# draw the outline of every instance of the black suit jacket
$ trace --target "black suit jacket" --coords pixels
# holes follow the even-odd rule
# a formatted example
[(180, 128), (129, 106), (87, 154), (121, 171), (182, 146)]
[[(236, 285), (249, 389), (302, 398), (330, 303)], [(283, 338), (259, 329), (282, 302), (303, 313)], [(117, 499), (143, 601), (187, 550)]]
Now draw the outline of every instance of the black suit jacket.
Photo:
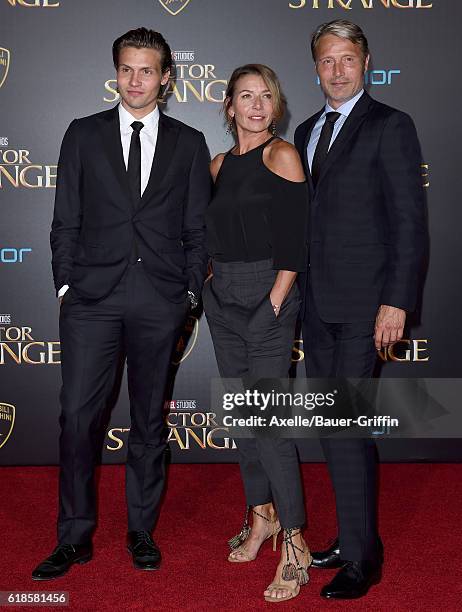
[[(307, 157), (307, 147), (312, 130), (323, 109), (297, 127), (295, 134), (295, 144), (303, 161), (310, 189), (310, 280), (317, 309), (322, 319), (328, 322), (352, 322), (374, 320), (380, 304), (386, 304), (410, 311), (415, 310), (427, 234), (426, 229), (425, 201), (421, 171), (421, 152), (413, 121), (408, 115), (374, 100), (365, 91), (344, 123), (330, 150), (315, 189), (312, 182)], [(306, 275), (301, 275), (299, 281), (306, 291)]]
[(129, 262), (140, 256), (146, 270), (163, 296), (174, 302), (186, 301), (188, 288), (199, 296), (205, 278), (207, 258), (204, 242), (204, 214), (210, 198), (209, 157), (203, 133), (160, 113), (157, 143), (149, 181), (138, 206), (131, 200), (121, 144), (118, 107), (73, 121), (65, 134), (60, 153), (54, 214), (51, 234), (52, 264), (56, 291), (66, 283), (83, 299), (96, 300), (107, 296), (120, 280)]

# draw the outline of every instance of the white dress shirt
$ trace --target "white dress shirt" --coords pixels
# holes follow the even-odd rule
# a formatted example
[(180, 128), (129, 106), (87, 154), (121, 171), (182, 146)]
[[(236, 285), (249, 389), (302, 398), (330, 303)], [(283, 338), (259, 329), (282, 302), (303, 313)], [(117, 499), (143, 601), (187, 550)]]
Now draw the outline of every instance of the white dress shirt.
[[(143, 194), (149, 180), (152, 165), (156, 147), (158, 134), (159, 114), (158, 106), (141, 120), (133, 117), (120, 103), (118, 109), (119, 114), (120, 134), (124, 160), (126, 169), (128, 166), (128, 161), (131, 137), (133, 131), (131, 124), (135, 121), (142, 121), (143, 127), (140, 132), (141, 154), (141, 194)], [(58, 292), (58, 297), (63, 297), (70, 286), (64, 285)]]
[(329, 146), (329, 150), (338, 135), (346, 120), (357, 102), (363, 94), (365, 90), (361, 89), (361, 91), (352, 98), (336, 109), (333, 109), (330, 105), (326, 103), (324, 112), (321, 115), (317, 121), (311, 133), (310, 139), (307, 148), (307, 156), (310, 169), (311, 170), (316, 147), (319, 140), (322, 128), (325, 122), (327, 112), (337, 112), (341, 114), (335, 123), (333, 133)]
[(141, 154), (141, 194), (143, 194), (148, 182), (150, 174), (156, 146), (158, 134), (159, 110), (157, 106), (153, 111), (141, 119), (137, 119), (130, 114), (120, 103), (118, 109), (119, 110), (120, 132), (123, 151), (123, 155), (126, 168), (128, 167), (128, 161), (131, 138), (133, 131), (131, 124), (135, 121), (141, 121), (144, 127), (140, 130)]

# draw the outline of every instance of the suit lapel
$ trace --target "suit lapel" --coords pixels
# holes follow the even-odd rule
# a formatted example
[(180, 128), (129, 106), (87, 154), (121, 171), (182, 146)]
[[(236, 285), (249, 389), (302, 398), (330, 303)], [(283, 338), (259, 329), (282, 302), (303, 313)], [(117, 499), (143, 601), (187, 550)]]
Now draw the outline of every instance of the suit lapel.
[(121, 141), (118, 105), (109, 111), (105, 119), (104, 126), (102, 135), (105, 152), (108, 160), (120, 185), (124, 198), (129, 201), (133, 208), (133, 204), (129, 188)]
[(174, 153), (179, 133), (179, 129), (170, 119), (160, 112), (156, 147), (148, 183), (141, 199), (140, 208), (146, 204), (159, 186), (166, 175)]
[(324, 108), (317, 113), (311, 117), (307, 124), (306, 129), (305, 138), (303, 144), (303, 162), (307, 179), (311, 192), (314, 190), (314, 187), (308, 159), (307, 150), (312, 131), (316, 123), (321, 115), (324, 111)]
[(364, 92), (347, 118), (345, 122), (331, 147), (321, 170), (317, 185), (317, 188), (332, 165), (336, 162), (342, 153), (345, 147), (360, 127), (365, 119), (373, 101), (368, 94)]

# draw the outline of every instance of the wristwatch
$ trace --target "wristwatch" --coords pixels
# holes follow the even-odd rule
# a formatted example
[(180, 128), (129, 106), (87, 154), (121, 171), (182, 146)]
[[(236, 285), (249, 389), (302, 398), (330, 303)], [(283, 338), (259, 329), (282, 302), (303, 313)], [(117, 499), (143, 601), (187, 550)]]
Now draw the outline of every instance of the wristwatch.
[(192, 291), (188, 290), (188, 296), (190, 303), (192, 309), (195, 309), (198, 305), (198, 299), (194, 293)]

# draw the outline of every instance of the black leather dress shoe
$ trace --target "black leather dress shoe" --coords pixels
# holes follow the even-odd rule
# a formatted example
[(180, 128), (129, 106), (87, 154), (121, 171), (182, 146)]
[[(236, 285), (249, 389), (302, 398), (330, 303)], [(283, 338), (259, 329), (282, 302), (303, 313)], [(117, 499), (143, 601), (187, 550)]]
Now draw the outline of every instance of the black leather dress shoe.
[(325, 598), (344, 599), (355, 599), (364, 596), (372, 585), (376, 584), (380, 581), (381, 575), (381, 563), (368, 561), (364, 561), (354, 562), (348, 561), (342, 567), (331, 582), (322, 588), (321, 592), (321, 596)]
[[(339, 540), (337, 537), (327, 550), (319, 552), (312, 552), (312, 562), (311, 566), (320, 569), (339, 569), (344, 563), (340, 556)], [(384, 550), (381, 539), (379, 538), (377, 546), (377, 551), (379, 562), (383, 563)]]
[(161, 561), (161, 554), (159, 549), (153, 540), (150, 534), (146, 531), (132, 531), (128, 533), (128, 543), (127, 547), (132, 556), (134, 567), (143, 570), (155, 570), (159, 569)]
[(340, 558), (339, 541), (337, 537), (332, 544), (327, 548), (329, 549), (319, 552), (311, 552), (312, 560), (311, 566), (320, 569), (335, 569), (339, 568), (344, 564)]
[(74, 564), (84, 564), (91, 560), (92, 556), (92, 548), (91, 544), (76, 545), (66, 544), (62, 544), (57, 546), (51, 555), (35, 568), (32, 574), (32, 579), (41, 581), (54, 579), (64, 575), (70, 568)]

